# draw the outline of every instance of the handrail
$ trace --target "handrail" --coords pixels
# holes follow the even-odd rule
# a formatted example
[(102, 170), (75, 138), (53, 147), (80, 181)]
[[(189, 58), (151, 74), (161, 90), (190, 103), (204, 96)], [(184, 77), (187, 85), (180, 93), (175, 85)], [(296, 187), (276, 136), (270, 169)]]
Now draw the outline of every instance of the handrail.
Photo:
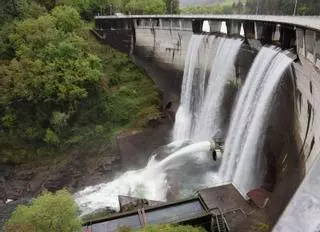
[(194, 20), (198, 19), (205, 20), (233, 20), (244, 21), (263, 22), (292, 25), (293, 26), (311, 29), (313, 30), (320, 31), (320, 16), (295, 16), (273, 15), (229, 15), (223, 14), (219, 15), (207, 14), (196, 14), (194, 15), (132, 15), (110, 16), (95, 16), (95, 19), (111, 19), (109, 20), (116, 19), (187, 19)]

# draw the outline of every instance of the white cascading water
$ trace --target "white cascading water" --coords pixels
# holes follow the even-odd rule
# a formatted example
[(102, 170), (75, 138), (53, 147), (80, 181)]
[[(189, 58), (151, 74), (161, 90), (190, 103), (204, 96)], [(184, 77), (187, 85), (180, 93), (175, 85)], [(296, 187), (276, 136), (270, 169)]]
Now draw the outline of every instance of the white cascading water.
[(251, 68), (244, 85), (241, 90), (235, 109), (234, 109), (225, 145), (225, 149), (219, 173), (220, 178), (225, 182), (232, 182), (245, 198), (248, 191), (260, 187), (262, 183), (264, 174), (262, 150), (264, 143), (264, 137), (270, 112), (272, 108), (272, 102), (275, 95), (277, 87), (285, 71), (293, 61), (282, 53), (279, 49), (263, 47), (257, 56)]
[(183, 79), (180, 105), (176, 115), (176, 120), (173, 132), (173, 141), (177, 140), (190, 139), (194, 141), (201, 141), (210, 139), (219, 132), (221, 125), (221, 120), (219, 112), (222, 102), (222, 98), (224, 94), (225, 87), (228, 82), (234, 80), (235, 73), (234, 68), (234, 63), (242, 43), (241, 39), (230, 39), (222, 37), (218, 37), (202, 35), (193, 35), (189, 47), (185, 63), (185, 70)]
[[(118, 210), (119, 208), (118, 195), (125, 195), (161, 201), (165, 201), (167, 192), (170, 189), (166, 179), (168, 170), (169, 171), (178, 169), (186, 163), (198, 158), (193, 154), (198, 153), (201, 155), (210, 150), (210, 142), (202, 142), (189, 145), (177, 150), (184, 141), (178, 141), (164, 147), (174, 153), (159, 161), (156, 160), (156, 154), (152, 157), (145, 168), (138, 170), (128, 171), (123, 174), (114, 180), (110, 182), (88, 187), (81, 191), (75, 194), (75, 200), (79, 206), (83, 216), (105, 207), (109, 207)], [(201, 181), (197, 180), (194, 184), (196, 186), (203, 187), (212, 184), (213, 178), (201, 178)], [(187, 182), (185, 186), (189, 186)]]
[[(181, 96), (181, 103), (176, 116), (176, 120), (173, 132), (173, 138), (175, 142), (164, 147), (167, 154), (171, 154), (161, 161), (156, 160), (157, 152), (150, 160), (145, 168), (127, 172), (110, 182), (95, 186), (91, 186), (75, 194), (75, 198), (84, 216), (98, 209), (108, 207), (118, 209), (118, 195), (125, 195), (162, 201), (166, 200), (167, 193), (170, 189), (168, 182), (168, 171), (171, 175), (173, 170), (179, 174), (179, 191), (180, 197), (190, 196), (194, 190), (202, 188), (216, 186), (226, 182), (232, 182), (245, 197), (248, 191), (261, 186), (263, 174), (261, 150), (264, 141), (263, 137), (273, 97), (279, 82), (285, 70), (290, 65), (291, 60), (276, 49), (263, 47), (256, 58), (238, 98), (237, 103), (233, 112), (225, 146), (225, 150), (220, 168), (216, 167), (209, 154), (210, 142), (200, 142), (212, 140), (210, 139), (220, 133), (222, 120), (219, 112), (225, 92), (225, 87), (234, 77), (234, 62), (243, 41), (236, 39), (232, 39), (201, 35), (193, 35), (190, 42), (185, 63), (185, 68)], [(197, 143), (189, 145), (190, 141)]]
[[(200, 141), (210, 140), (217, 127), (213, 124), (218, 120), (217, 108), (222, 104), (219, 102), (224, 92), (224, 85), (232, 78), (234, 71), (234, 62), (241, 45), (241, 40), (237, 39), (218, 38), (214, 36), (197, 35), (193, 35), (190, 42), (185, 64), (185, 69), (182, 87), (181, 99), (181, 106), (177, 115), (174, 132), (176, 142), (165, 146), (166, 153), (174, 152), (160, 162), (155, 159), (156, 155), (153, 156), (146, 167), (140, 170), (128, 171), (112, 181), (95, 186), (91, 186), (75, 194), (75, 199), (84, 215), (91, 213), (103, 207), (109, 207), (118, 209), (118, 195), (125, 195), (163, 201), (166, 200), (166, 195), (170, 187), (167, 182), (167, 176), (168, 172), (176, 172), (179, 177), (179, 197), (185, 197), (190, 196), (195, 190), (209, 186), (213, 186), (215, 183), (219, 182), (216, 178), (216, 174), (212, 171), (216, 165), (212, 160), (208, 151), (210, 150), (210, 142), (199, 142)], [(185, 139), (191, 139), (198, 142), (189, 146), (185, 147)], [(200, 130), (203, 132), (199, 138), (194, 132)], [(197, 122), (203, 120), (203, 124)], [(210, 118), (211, 114), (215, 119)]]

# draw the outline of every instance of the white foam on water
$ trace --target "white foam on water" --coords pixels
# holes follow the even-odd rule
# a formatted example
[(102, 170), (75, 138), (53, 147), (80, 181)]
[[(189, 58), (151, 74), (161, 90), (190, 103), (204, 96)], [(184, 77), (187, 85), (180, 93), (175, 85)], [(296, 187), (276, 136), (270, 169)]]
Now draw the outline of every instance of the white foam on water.
[[(79, 206), (83, 216), (105, 207), (108, 207), (119, 210), (118, 195), (124, 195), (152, 200), (162, 201), (166, 201), (166, 197), (169, 186), (167, 182), (167, 172), (173, 170), (182, 171), (178, 169), (189, 161), (191, 164), (198, 154), (206, 154), (200, 152), (208, 152), (210, 149), (210, 142), (207, 141), (188, 145), (178, 150), (161, 161), (155, 160), (156, 154), (152, 157), (145, 168), (138, 170), (128, 171), (113, 180), (113, 181), (93, 186), (88, 187), (74, 195), (75, 201)], [(187, 180), (183, 184), (183, 179), (181, 184), (185, 186), (185, 189), (180, 189), (183, 195), (187, 190), (188, 192), (189, 184), (201, 186), (207, 186), (208, 179), (203, 181), (196, 180), (194, 184), (193, 181)], [(169, 149), (173, 149), (174, 146), (181, 145), (182, 141), (168, 144)]]

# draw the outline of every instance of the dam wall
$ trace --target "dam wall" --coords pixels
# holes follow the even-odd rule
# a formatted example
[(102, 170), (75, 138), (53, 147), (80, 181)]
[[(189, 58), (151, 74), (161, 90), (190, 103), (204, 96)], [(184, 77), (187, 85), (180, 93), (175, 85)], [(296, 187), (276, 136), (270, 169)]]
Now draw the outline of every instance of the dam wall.
[[(276, 46), (286, 51), (294, 60), (292, 67), (284, 77), (279, 88), (279, 95), (275, 100), (275, 104), (268, 132), (269, 146), (267, 146), (267, 171), (265, 183), (272, 193), (267, 209), (274, 223), (285, 207), (305, 175), (311, 168), (320, 152), (320, 38), (320, 23), (316, 20), (294, 17), (279, 17), (273, 16), (261, 18), (257, 18), (246, 16), (237, 17), (217, 16), (193, 16), (139, 16), (107, 17), (101, 16), (96, 18), (94, 32), (103, 42), (129, 54), (139, 66), (145, 69), (158, 86), (164, 97), (164, 105), (173, 101), (178, 105), (185, 60), (191, 35), (204, 33), (216, 36), (222, 36), (230, 38), (242, 38), (244, 42), (237, 57), (234, 69), (234, 82), (238, 86), (242, 85), (256, 55), (262, 46)], [(230, 102), (226, 107), (231, 111), (234, 102)]]

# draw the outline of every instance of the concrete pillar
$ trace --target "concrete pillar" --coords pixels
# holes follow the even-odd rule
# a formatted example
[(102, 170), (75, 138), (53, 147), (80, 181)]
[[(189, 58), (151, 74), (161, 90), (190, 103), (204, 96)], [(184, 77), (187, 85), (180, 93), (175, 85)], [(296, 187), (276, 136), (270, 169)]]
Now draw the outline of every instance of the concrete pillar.
[(278, 24), (275, 26), (275, 30), (273, 35), (273, 39), (271, 40), (276, 41), (278, 41), (276, 42), (280, 41), (281, 34), (280, 31), (280, 27), (281, 29), (280, 24)]
[(262, 38), (263, 28), (263, 24), (261, 23), (255, 22), (254, 24), (255, 38), (256, 40), (260, 40)]
[(159, 26), (162, 30), (163, 26), (163, 19), (159, 19)]
[(313, 45), (314, 43), (313, 50), (313, 61), (315, 65), (317, 61), (317, 33), (315, 30), (313, 33), (313, 42), (314, 40)]
[(316, 35), (315, 49), (316, 53), (316, 63), (315, 63), (318, 68), (320, 69), (320, 32), (317, 32)]
[(209, 20), (210, 32), (216, 32), (220, 33), (221, 29), (222, 22), (220, 21), (213, 20)]
[(300, 55), (304, 57), (306, 57), (306, 53), (305, 38), (305, 34), (304, 36), (305, 32), (304, 29), (300, 28), (297, 28), (296, 31), (296, 43), (298, 55)]
[(314, 63), (315, 63), (315, 54), (314, 49), (315, 51), (316, 32), (311, 30), (305, 30), (305, 32), (304, 36), (305, 36), (306, 58), (310, 61)]

